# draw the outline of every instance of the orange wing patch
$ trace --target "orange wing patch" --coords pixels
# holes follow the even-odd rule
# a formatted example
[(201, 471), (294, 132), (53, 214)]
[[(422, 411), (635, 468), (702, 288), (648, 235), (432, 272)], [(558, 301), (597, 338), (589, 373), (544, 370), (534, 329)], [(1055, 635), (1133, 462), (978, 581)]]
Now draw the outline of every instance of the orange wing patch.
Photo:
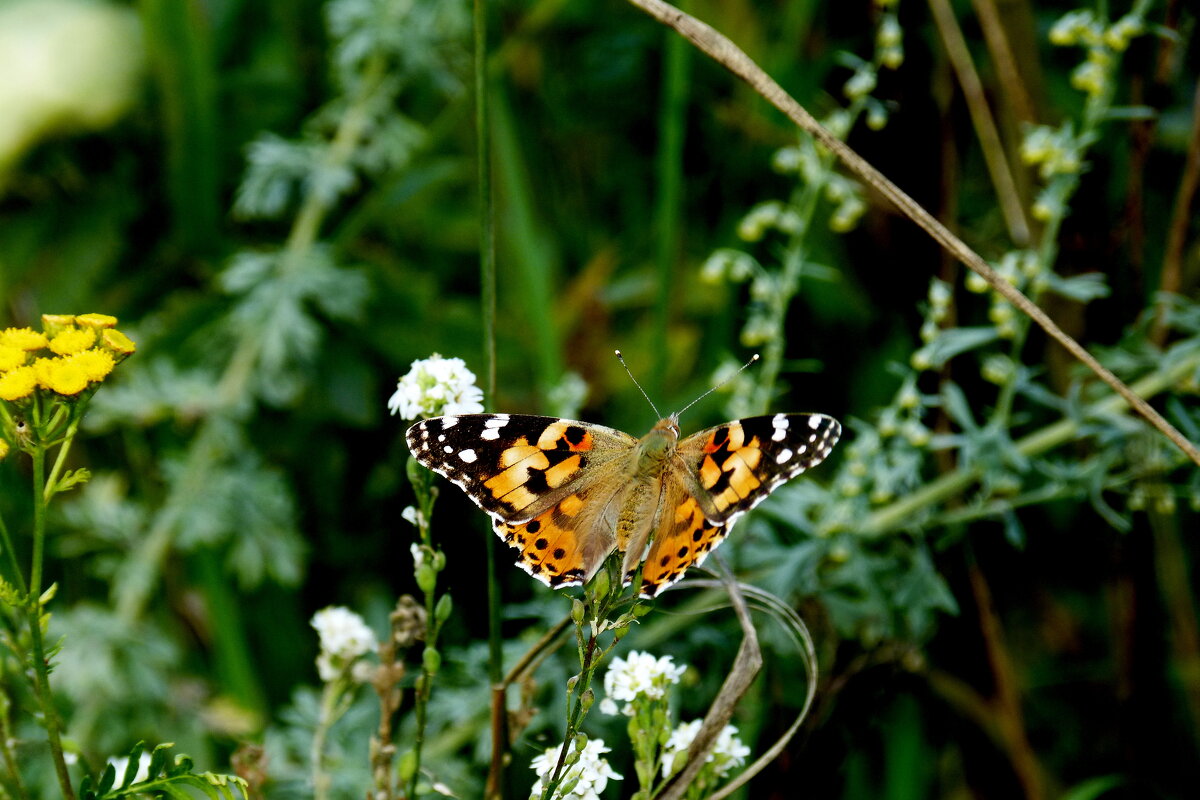
[(501, 471), (483, 482), (483, 486), (490, 494), (493, 501), (510, 514), (518, 514), (539, 500), (545, 493), (561, 487), (579, 475), (587, 465), (585, 454), (594, 447), (593, 435), (582, 426), (565, 421), (558, 421), (547, 425), (538, 436), (536, 444), (529, 444), (529, 437), (523, 436), (500, 452), (498, 462)]
[(762, 457), (761, 443), (757, 436), (751, 436), (747, 442), (745, 430), (741, 424), (733, 423), (714, 430), (700, 450), (705, 454), (698, 467), (698, 474), (702, 487), (710, 492), (717, 510), (723, 512), (750, 496), (761, 484), (756, 472)]
[(715, 525), (706, 519), (695, 499), (685, 493), (675, 507), (673, 515), (665, 515), (648, 553), (642, 569), (641, 597), (652, 597), (681, 578), (689, 567), (702, 563), (709, 553), (726, 535), (725, 525)]
[(524, 524), (510, 524), (497, 520), (494, 525), (495, 532), (502, 537), (508, 545), (520, 551), (517, 565), (552, 588), (581, 585), (596, 565), (588, 562), (593, 556), (580, 545), (580, 535), (585, 532), (580, 527), (579, 513), (584, 509), (585, 498), (583, 493), (569, 495), (552, 508)]

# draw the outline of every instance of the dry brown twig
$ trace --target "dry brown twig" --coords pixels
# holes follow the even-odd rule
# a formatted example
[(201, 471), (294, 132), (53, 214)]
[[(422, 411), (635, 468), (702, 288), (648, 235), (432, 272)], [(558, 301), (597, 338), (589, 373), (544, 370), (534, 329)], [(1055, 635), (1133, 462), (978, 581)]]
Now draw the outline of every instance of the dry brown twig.
[(984, 259), (950, 231), (926, 210), (859, 155), (821, 126), (814, 117), (729, 39), (708, 25), (662, 0), (628, 0), (635, 6), (682, 35), (705, 54), (737, 76), (840, 159), (847, 169), (879, 192), (958, 260), (985, 279), (990, 287), (1037, 324), (1125, 400), (1142, 416), (1169, 439), (1193, 462), (1200, 466), (1200, 450), (1162, 416), (1053, 321), (1048, 315), (1021, 292), (1001, 278)]

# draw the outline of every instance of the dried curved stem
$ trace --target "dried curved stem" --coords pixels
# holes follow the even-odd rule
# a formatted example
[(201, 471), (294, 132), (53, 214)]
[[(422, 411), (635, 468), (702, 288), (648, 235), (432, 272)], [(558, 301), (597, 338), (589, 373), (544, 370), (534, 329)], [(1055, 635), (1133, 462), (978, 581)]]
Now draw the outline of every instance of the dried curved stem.
[[(801, 709), (792, 723), (775, 742), (733, 779), (709, 796), (711, 800), (721, 800), (729, 796), (746, 784), (779, 756), (807, 718), (815, 700), (817, 684), (817, 658), (815, 645), (804, 622), (791, 607), (772, 594), (749, 584), (737, 584), (746, 597), (750, 606), (767, 611), (778, 619), (792, 633), (801, 653), (806, 676), (806, 694)], [(725, 589), (724, 583), (716, 579), (689, 579), (679, 586), (693, 588)]]
[(1196, 464), (1200, 466), (1200, 450), (1162, 416), (1053, 321), (1046, 313), (1021, 292), (1002, 279), (986, 261), (909, 196), (850, 148), (823, 128), (814, 117), (730, 40), (715, 29), (661, 0), (628, 0), (632, 4), (685, 37), (703, 52), (740, 78), (840, 159), (852, 173), (873, 187), (961, 262), (986, 280), (990, 287), (1037, 324), (1124, 399), (1142, 416), (1169, 439)]
[(688, 761), (682, 770), (670, 779), (660, 792), (655, 795), (655, 800), (679, 800), (705, 764), (707, 757), (716, 745), (718, 737), (731, 718), (737, 703), (746, 692), (762, 665), (762, 657), (755, 629), (740, 585), (732, 577), (723, 563), (717, 560), (724, 574), (721, 583), (728, 593), (742, 629), (743, 639), (738, 651), (733, 668), (723, 683), (688, 750)]

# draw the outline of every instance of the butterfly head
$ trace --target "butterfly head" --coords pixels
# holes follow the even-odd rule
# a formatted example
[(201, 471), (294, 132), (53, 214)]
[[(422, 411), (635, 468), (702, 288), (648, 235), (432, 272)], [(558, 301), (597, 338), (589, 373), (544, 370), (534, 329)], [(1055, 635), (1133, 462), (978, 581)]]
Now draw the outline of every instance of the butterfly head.
[(663, 419), (638, 442), (638, 473), (650, 476), (659, 475), (667, 461), (675, 454), (679, 437), (679, 428), (676, 414)]

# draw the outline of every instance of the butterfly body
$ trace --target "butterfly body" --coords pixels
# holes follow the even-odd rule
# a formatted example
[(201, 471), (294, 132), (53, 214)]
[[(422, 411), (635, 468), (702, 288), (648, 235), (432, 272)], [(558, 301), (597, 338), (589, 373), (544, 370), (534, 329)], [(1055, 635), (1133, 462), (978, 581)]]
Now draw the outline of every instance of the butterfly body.
[(579, 585), (591, 579), (614, 549), (624, 552), (622, 571), (628, 583), (642, 566), (641, 596), (651, 597), (679, 579), (690, 565), (699, 564), (724, 537), (736, 518), (766, 497), (774, 488), (827, 457), (840, 435), (840, 424), (821, 414), (779, 414), (728, 422), (681, 439), (676, 416), (666, 417), (641, 439), (604, 426), (550, 417), (500, 414), (472, 414), (428, 419), (411, 426), (406, 436), (416, 459), (461, 487), (494, 521), (495, 532), (520, 553), (518, 565), (551, 587)]

